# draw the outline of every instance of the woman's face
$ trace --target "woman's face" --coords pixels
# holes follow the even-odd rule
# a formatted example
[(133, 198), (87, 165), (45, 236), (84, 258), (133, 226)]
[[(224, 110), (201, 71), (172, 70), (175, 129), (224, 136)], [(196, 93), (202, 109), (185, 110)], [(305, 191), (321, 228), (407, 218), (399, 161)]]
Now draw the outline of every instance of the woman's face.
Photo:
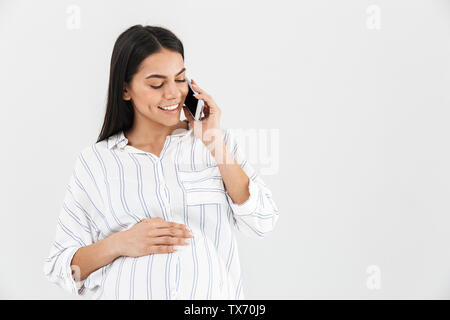
[[(166, 126), (173, 126), (179, 124), (181, 110), (188, 92), (188, 84), (185, 76), (184, 63), (183, 59), (180, 53), (163, 49), (159, 52), (151, 55), (143, 60), (137, 72), (133, 77), (129, 84), (124, 84), (124, 89), (123, 100), (131, 100), (134, 107), (135, 117), (143, 117)], [(159, 107), (171, 107), (175, 105), (178, 107), (172, 111), (163, 110)]]

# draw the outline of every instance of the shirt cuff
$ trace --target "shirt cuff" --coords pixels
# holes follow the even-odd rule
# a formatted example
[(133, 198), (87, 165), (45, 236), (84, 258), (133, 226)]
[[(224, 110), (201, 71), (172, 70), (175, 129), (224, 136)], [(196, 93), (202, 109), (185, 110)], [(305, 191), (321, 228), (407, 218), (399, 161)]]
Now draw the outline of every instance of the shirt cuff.
[(72, 262), (73, 257), (79, 248), (80, 247), (73, 247), (69, 249), (68, 250), (68, 256), (66, 268), (66, 274), (69, 276), (66, 278), (67, 284), (67, 286), (73, 290), (71, 291), (77, 295), (81, 295), (82, 290), (81, 290), (85, 281), (86, 280), (79, 281), (75, 281), (75, 279), (73, 278), (71, 262)]
[(256, 211), (257, 205), (257, 197), (259, 190), (255, 182), (251, 179), (249, 179), (249, 185), (248, 187), (250, 195), (248, 199), (243, 203), (241, 204), (235, 204), (229, 195), (227, 190), (226, 192), (226, 196), (230, 205), (232, 209), (235, 214), (241, 216), (250, 215), (254, 212)]
[[(73, 274), (69, 279), (68, 285), (72, 288), (76, 288), (74, 289), (71, 290), (77, 295), (82, 295), (84, 289), (93, 289), (101, 284), (101, 281), (103, 277), (102, 271), (108, 266), (104, 266), (96, 270), (88, 275), (88, 277), (83, 280), (77, 281), (73, 278)], [(70, 252), (69, 256), (69, 260), (68, 273), (72, 271), (72, 267), (71, 267), (70, 263), (74, 255), (79, 248), (74, 248), (72, 252)]]

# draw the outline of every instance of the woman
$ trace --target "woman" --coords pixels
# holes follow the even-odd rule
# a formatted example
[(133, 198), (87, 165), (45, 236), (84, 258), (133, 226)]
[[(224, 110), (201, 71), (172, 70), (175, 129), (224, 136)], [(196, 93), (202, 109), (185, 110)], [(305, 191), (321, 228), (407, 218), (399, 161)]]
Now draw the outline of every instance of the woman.
[[(44, 265), (44, 272), (49, 280), (78, 295), (93, 294), (92, 299), (244, 299), (243, 282), (236, 242), (232, 227), (251, 237), (263, 237), (272, 231), (278, 218), (278, 210), (270, 191), (253, 168), (245, 159), (231, 131), (220, 129), (221, 111), (209, 94), (203, 90), (192, 80), (198, 98), (205, 102), (204, 117), (196, 122), (184, 106), (184, 101), (188, 92), (183, 45), (173, 33), (161, 27), (136, 25), (123, 32), (117, 39), (112, 54), (106, 113), (98, 142), (82, 150), (77, 159), (58, 220), (55, 239)], [(181, 107), (187, 119), (180, 122)]]

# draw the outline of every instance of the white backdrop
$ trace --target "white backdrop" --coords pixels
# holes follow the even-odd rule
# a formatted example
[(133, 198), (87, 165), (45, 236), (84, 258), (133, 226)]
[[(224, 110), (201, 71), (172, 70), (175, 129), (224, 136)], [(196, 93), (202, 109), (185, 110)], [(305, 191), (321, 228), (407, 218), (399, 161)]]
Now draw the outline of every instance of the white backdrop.
[(449, 144), (450, 90), (450, 0), (415, 0), (205, 1), (34, 1), (0, 0), (0, 53), (1, 169), (0, 299), (68, 299), (77, 298), (44, 279), (42, 266), (54, 237), (56, 221), (76, 155), (84, 147), (96, 141), (104, 115), (110, 58), (115, 38), (133, 24), (161, 25), (173, 31), (184, 44), (186, 73), (211, 95), (222, 110), (222, 127), (269, 132), (269, 157), (262, 157), (263, 149), (260, 145), (252, 164), (259, 168), (280, 210), (280, 218), (273, 234), (259, 241), (237, 234), (247, 299), (345, 299), (450, 298), (450, 149)]

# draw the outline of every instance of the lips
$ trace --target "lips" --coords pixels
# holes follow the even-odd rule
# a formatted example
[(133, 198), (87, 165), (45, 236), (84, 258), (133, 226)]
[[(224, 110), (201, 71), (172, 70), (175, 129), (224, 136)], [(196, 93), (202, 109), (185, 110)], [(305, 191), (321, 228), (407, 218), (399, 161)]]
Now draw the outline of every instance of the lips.
[(174, 105), (170, 106), (167, 106), (166, 109), (161, 108), (163, 107), (158, 106), (158, 110), (159, 108), (164, 114), (169, 115), (176, 115), (178, 114), (180, 109), (180, 105)]
[(178, 108), (179, 104), (171, 104), (173, 105), (162, 106), (158, 106), (159, 109), (166, 111), (172, 111)]

